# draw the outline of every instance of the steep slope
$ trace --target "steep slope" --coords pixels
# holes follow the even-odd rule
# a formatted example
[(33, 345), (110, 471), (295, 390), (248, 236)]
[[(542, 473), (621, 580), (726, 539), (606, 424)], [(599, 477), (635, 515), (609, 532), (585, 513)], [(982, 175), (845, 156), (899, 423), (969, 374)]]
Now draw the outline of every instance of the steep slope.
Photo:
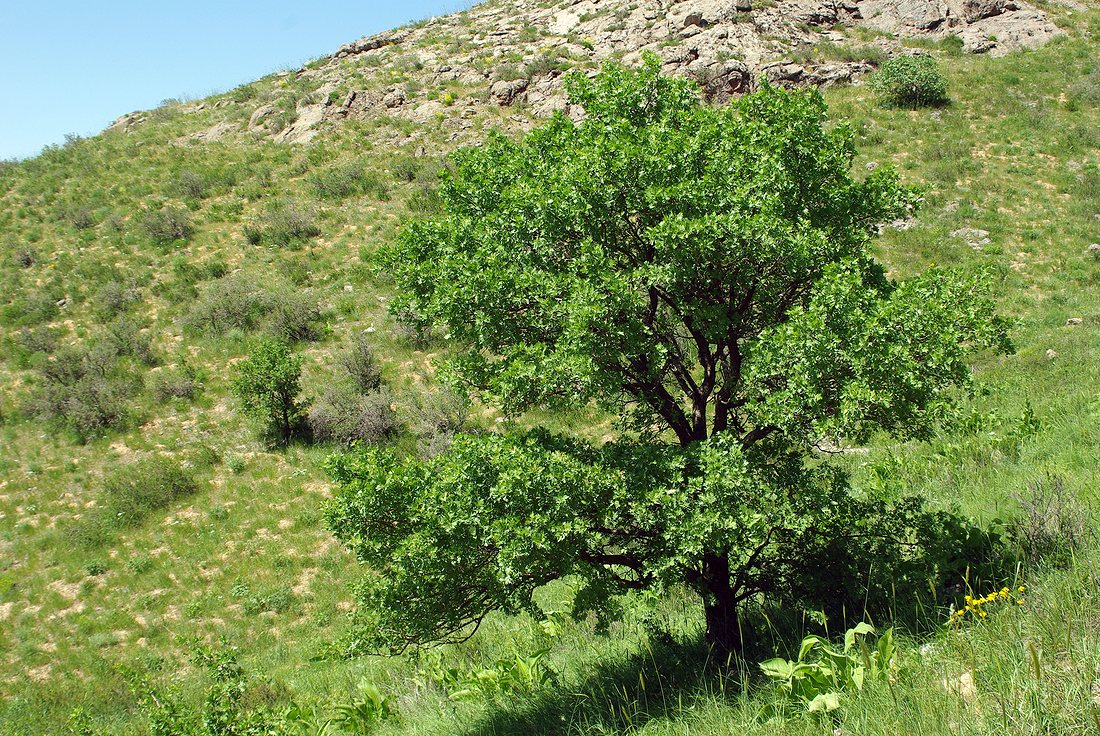
[[(82, 705), (104, 733), (144, 733), (146, 725), (118, 665), (179, 683), (185, 699), (197, 702), (204, 680), (192, 657), (195, 641), (230, 640), (249, 670), (271, 678), (251, 695), (274, 702), (347, 703), (363, 674), (398, 698), (404, 721), (385, 728), (425, 733), (817, 732), (811, 719), (764, 723), (751, 714), (767, 707), (767, 698), (732, 703), (711, 683), (678, 684), (681, 693), (645, 700), (636, 657), (654, 624), (687, 639), (697, 625), (675, 600), (648, 619), (639, 611), (605, 640), (585, 624), (562, 623), (554, 639), (528, 619), (495, 618), (477, 640), (443, 653), (440, 665), (472, 671), (549, 642), (560, 685), (535, 698), (453, 704), (431, 681), (429, 660), (313, 662), (344, 631), (357, 567), (322, 527), (318, 510), (329, 488), (321, 465), (332, 443), (269, 449), (228, 390), (230, 371), (265, 333), (292, 336), (305, 360), (304, 395), (316, 400), (347, 377), (338, 363), (362, 334), (379, 357), (405, 446), (431, 452), (456, 426), (454, 412), (432, 384), (432, 360), (450, 349), (442, 335), (415, 335), (387, 315), (388, 286), (370, 256), (406, 220), (435, 212), (435, 177), (447, 152), (494, 129), (518, 132), (564, 104), (559, 81), (567, 67), (593, 71), (602, 58), (634, 60), (643, 48), (662, 55), (670, 72), (696, 75), (715, 101), (768, 81), (825, 84), (835, 119), (850, 119), (859, 136), (859, 168), (891, 163), (928, 192), (922, 213), (882, 235), (882, 256), (898, 274), (936, 263), (992, 269), (1003, 280), (1002, 309), (1020, 318), (1017, 355), (978, 366), (988, 390), (963, 426), (928, 445), (878, 444), (852, 459), (852, 471), (865, 487), (916, 489), (990, 519), (1014, 507), (1014, 498), (1053, 478), (1073, 497), (1095, 505), (1100, 265), (1089, 249), (1100, 239), (1100, 75), (1100, 9), (1049, 4), (862, 3), (826, 7), (797, 0), (745, 9), (726, 3), (603, 2), (564, 4), (500, 2), (353, 43), (297, 72), (279, 73), (224, 94), (126, 116), (103, 135), (53, 148), (31, 161), (0, 164), (0, 663), (0, 734), (64, 733), (71, 710)], [(1098, 651), (1095, 548), (1087, 547), (1073, 566), (1034, 578), (1028, 604), (961, 638), (937, 638), (923, 657), (910, 646), (906, 679), (846, 714), (846, 733), (894, 732), (889, 715), (945, 731), (962, 721), (993, 733), (1007, 709), (1020, 733), (1050, 722), (1086, 728)], [(860, 78), (887, 54), (914, 50), (936, 54), (951, 79), (952, 106), (915, 113), (882, 108)], [(191, 480), (123, 524), (103, 519), (132, 478), (153, 477), (152, 457), (166, 459)], [(593, 415), (537, 418), (597, 438), (607, 432), (607, 418)], [(1027, 639), (1043, 652), (1041, 680), (1029, 679)], [(497, 417), (475, 408), (470, 422), (492, 427)], [(969, 671), (974, 694), (952, 685)], [(635, 697), (610, 695), (624, 683)]]

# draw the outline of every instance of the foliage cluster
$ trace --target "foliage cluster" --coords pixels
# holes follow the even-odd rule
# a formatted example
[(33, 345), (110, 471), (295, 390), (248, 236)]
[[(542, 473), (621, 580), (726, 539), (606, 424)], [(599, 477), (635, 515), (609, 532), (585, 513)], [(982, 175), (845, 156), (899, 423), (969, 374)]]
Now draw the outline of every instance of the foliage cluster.
[(871, 84), (887, 103), (900, 107), (915, 108), (945, 105), (948, 101), (947, 88), (947, 79), (940, 70), (937, 61), (931, 56), (920, 54), (899, 56), (885, 62), (872, 77)]
[[(661, 592), (685, 586), (700, 595), (710, 643), (725, 652), (741, 650), (748, 627), (742, 611), (764, 593), (782, 606), (851, 610), (883, 599), (878, 585), (894, 576), (908, 591), (940, 585), (951, 569), (939, 551), (971, 535), (968, 524), (946, 512), (931, 513), (918, 498), (884, 504), (852, 493), (847, 475), (818, 451), (825, 441), (860, 441), (881, 430), (905, 437), (928, 437), (950, 412), (956, 390), (969, 387), (968, 357), (976, 350), (1011, 348), (982, 277), (935, 270), (899, 282), (887, 278), (869, 249), (878, 224), (911, 212), (917, 196), (884, 167), (861, 180), (852, 178), (853, 132), (844, 125), (828, 128), (820, 95), (767, 88), (724, 109), (702, 105), (691, 82), (663, 77), (652, 54), (638, 72), (611, 63), (595, 79), (575, 74), (567, 82), (572, 100), (587, 112), (581, 124), (559, 114), (519, 142), (497, 135), (480, 148), (459, 150), (441, 192), (447, 215), (409, 225), (382, 258), (401, 290), (393, 309), (439, 325), (467, 349), (447, 365), (451, 380), (511, 417), (536, 409), (597, 405), (622, 418), (619, 437), (600, 446), (544, 431), (462, 436), (445, 452), (427, 462), (376, 449), (332, 461), (329, 470), (340, 489), (326, 511), (329, 526), (370, 569), (358, 592), (368, 616), (362, 633), (382, 648), (464, 638), (495, 608), (513, 612), (529, 608), (535, 588), (568, 575), (582, 580), (574, 613), (613, 621), (629, 591)], [(869, 580), (864, 549), (882, 558), (874, 580), (856, 596), (845, 581)]]
[(873, 647), (866, 640), (875, 634), (874, 626), (862, 622), (845, 632), (843, 647), (839, 648), (819, 636), (807, 636), (801, 642), (796, 659), (773, 658), (758, 665), (764, 674), (791, 698), (803, 705), (809, 713), (827, 714), (840, 708), (844, 694), (859, 694), (868, 678), (886, 679), (895, 675), (897, 668), (897, 651), (892, 628), (883, 632)]
[(96, 547), (106, 542), (118, 531), (139, 525), (150, 513), (168, 508), (179, 500), (192, 495), (199, 489), (195, 479), (176, 462), (160, 456), (154, 456), (116, 467), (107, 474), (102, 483), (100, 498), (96, 506), (85, 514), (70, 530), (72, 538), (85, 547)]

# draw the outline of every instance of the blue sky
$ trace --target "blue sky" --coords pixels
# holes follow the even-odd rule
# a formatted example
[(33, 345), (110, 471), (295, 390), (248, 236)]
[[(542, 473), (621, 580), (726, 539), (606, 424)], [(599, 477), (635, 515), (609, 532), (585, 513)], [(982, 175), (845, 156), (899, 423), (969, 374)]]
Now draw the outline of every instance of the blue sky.
[(343, 43), (411, 21), (470, 7), (474, 0), (419, 0), (346, 2), (269, 0), (263, 2), (128, 0), (112, 2), (10, 0), (0, 13), (0, 160), (37, 154), (44, 145), (63, 142), (65, 134), (92, 135), (124, 113), (155, 107), (165, 98), (198, 97), (228, 89), (283, 68), (298, 68), (303, 62), (334, 51)]

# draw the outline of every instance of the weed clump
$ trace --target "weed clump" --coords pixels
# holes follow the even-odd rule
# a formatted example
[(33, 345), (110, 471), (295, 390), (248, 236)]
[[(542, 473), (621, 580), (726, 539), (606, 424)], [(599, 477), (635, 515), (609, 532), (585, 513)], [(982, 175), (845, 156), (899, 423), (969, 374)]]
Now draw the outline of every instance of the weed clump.
[(947, 81), (935, 59), (926, 55), (914, 55), (897, 57), (884, 63), (871, 79), (872, 88), (881, 95), (887, 104), (898, 107), (915, 109), (920, 107), (941, 106), (948, 103), (947, 88)]
[(117, 430), (126, 426), (130, 417), (128, 401), (141, 390), (142, 379), (130, 364), (120, 359), (118, 348), (108, 341), (100, 341), (88, 347), (72, 347), (59, 350), (53, 358), (43, 364), (40, 372), (41, 386), (30, 402), (29, 413), (40, 419), (57, 423), (71, 429), (82, 442), (111, 430)]
[(194, 228), (191, 222), (190, 216), (186, 210), (176, 207), (167, 207), (160, 210), (150, 211), (146, 213), (141, 222), (144, 233), (157, 245), (168, 245), (178, 241), (187, 241), (194, 233)]
[(315, 440), (336, 442), (346, 446), (359, 442), (373, 444), (382, 442), (396, 435), (399, 430), (399, 423), (393, 407), (390, 392), (386, 390), (377, 391), (364, 395), (349, 387), (338, 385), (328, 389), (311, 409), (308, 415), (308, 421)]
[(247, 330), (262, 328), (269, 334), (285, 341), (310, 341), (320, 338), (321, 331), (317, 323), (322, 315), (315, 301), (307, 295), (280, 284), (266, 291), (252, 277), (234, 274), (209, 283), (199, 295), (184, 321), (185, 326), (212, 335), (220, 335), (234, 329)]
[(198, 489), (195, 479), (176, 462), (167, 458), (156, 456), (113, 468), (103, 479), (99, 505), (78, 522), (70, 531), (70, 535), (77, 543), (89, 548), (98, 546), (108, 541), (115, 532), (138, 525), (154, 512), (168, 508), (178, 500), (193, 495)]
[(247, 241), (253, 245), (265, 245), (283, 248), (299, 247), (307, 241), (319, 235), (322, 231), (315, 221), (315, 215), (312, 209), (302, 207), (292, 202), (285, 202), (267, 211), (257, 222), (246, 224), (243, 229)]

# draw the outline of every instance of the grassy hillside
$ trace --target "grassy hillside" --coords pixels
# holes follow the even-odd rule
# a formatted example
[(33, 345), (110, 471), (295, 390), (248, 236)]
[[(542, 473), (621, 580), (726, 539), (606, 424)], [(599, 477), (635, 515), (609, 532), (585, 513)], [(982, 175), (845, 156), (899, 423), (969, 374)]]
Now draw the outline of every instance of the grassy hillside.
[[(56, 147), (29, 161), (0, 166), (0, 734), (64, 734), (72, 710), (83, 707), (97, 733), (146, 733), (147, 725), (121, 667), (178, 687), (184, 702), (198, 703), (209, 681), (194, 657), (197, 643), (234, 645), (253, 680), (247, 697), (279, 707), (295, 702), (326, 711), (353, 700), (362, 677), (393, 698), (399, 716), (380, 725), (380, 733), (1045, 733), (1100, 733), (1100, 545), (1091, 535), (1060, 562), (1024, 568), (1006, 584), (1027, 586), (1023, 605), (998, 607), (986, 620), (902, 642), (901, 669), (889, 684), (873, 683), (828, 723), (781, 706), (781, 695), (757, 678), (707, 675), (695, 608), (686, 600), (662, 600), (654, 611), (640, 605), (604, 637), (583, 621), (541, 626), (526, 618), (496, 617), (470, 642), (417, 658), (334, 660), (321, 657), (346, 629), (358, 566), (323, 527), (319, 510), (329, 490), (321, 464), (336, 445), (299, 442), (284, 450), (270, 448), (229, 391), (230, 370), (266, 333), (292, 338), (305, 360), (304, 395), (317, 399), (345, 376), (339, 362), (361, 335), (377, 356), (401, 432), (394, 441), (427, 450), (454, 428), (453, 406), (432, 383), (432, 361), (450, 350), (445, 335), (415, 335), (386, 312), (390, 288), (370, 257), (405, 221), (434, 212), (433, 187), (447, 151), (493, 127), (514, 130), (531, 123), (530, 110), (482, 105), (454, 109), (421, 122), (387, 116), (349, 122), (297, 147), (258, 135), (208, 142), (192, 137), (223, 121), (243, 123), (260, 103), (290, 110), (313, 91), (293, 75), (276, 75), (215, 98), (159, 107), (141, 125)], [(990, 268), (998, 276), (1001, 311), (1020, 320), (1013, 334), (1018, 352), (976, 365), (984, 390), (958, 427), (927, 444), (879, 442), (847, 459), (860, 486), (922, 492), (988, 522), (1025, 512), (1045, 493), (1061, 493), (1064, 534), (1092, 524), (1100, 449), (1100, 253), (1086, 251), (1100, 237), (1100, 12), (1050, 6), (1068, 35), (1040, 49), (999, 59), (960, 55), (950, 43), (934, 49), (951, 81), (949, 107), (911, 112), (881, 107), (866, 85), (828, 89), (832, 117), (851, 121), (858, 133), (859, 167), (891, 163), (928, 193), (918, 218), (882, 233), (880, 255), (898, 275), (936, 264)], [(448, 668), (473, 672), (545, 648), (549, 683), (453, 702), (437, 682)], [(600, 438), (608, 423), (594, 415), (528, 418)], [(773, 648), (787, 655), (802, 632), (776, 624)], [(564, 585), (545, 591), (545, 608), (565, 609), (569, 592)], [(497, 417), (475, 406), (466, 422), (492, 428)], [(454, 86), (452, 101), (480, 93)]]

